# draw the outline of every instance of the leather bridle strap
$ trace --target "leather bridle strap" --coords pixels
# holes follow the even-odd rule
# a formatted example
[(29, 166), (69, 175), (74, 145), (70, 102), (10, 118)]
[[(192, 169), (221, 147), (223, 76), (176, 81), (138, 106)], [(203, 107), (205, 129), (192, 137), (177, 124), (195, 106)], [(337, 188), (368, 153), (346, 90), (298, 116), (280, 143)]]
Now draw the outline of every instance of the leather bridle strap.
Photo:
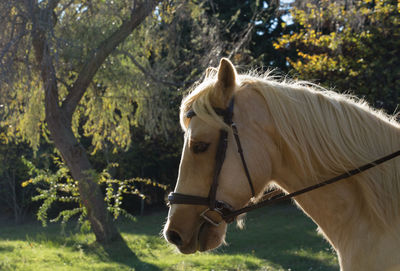
[(231, 126), (236, 143), (240, 157), (242, 162), (243, 168), (245, 172), (253, 197), (255, 196), (255, 192), (254, 188), (249, 171), (244, 157), (243, 151), (240, 140), (237, 128), (236, 123), (232, 122), (231, 125)]
[[(353, 169), (347, 172), (335, 177), (319, 183), (306, 187), (302, 189), (289, 194), (283, 194), (277, 195), (276, 190), (274, 190), (265, 195), (267, 199), (258, 203), (251, 205), (245, 207), (237, 210), (232, 211), (222, 216), (225, 221), (230, 221), (239, 215), (251, 211), (270, 205), (278, 203), (295, 197), (317, 189), (323, 187), (327, 185), (332, 184), (361, 173), (367, 170), (390, 160), (400, 156), (400, 150), (393, 153), (366, 164), (358, 168)], [(271, 197), (267, 196), (271, 194), (275, 195)]]
[(228, 133), (226, 131), (222, 130), (220, 132), (220, 138), (219, 143), (217, 148), (216, 157), (215, 169), (214, 172), (212, 185), (211, 185), (209, 193), (209, 204), (210, 210), (214, 210), (216, 206), (216, 194), (218, 186), (218, 181), (221, 170), (226, 156), (227, 142)]

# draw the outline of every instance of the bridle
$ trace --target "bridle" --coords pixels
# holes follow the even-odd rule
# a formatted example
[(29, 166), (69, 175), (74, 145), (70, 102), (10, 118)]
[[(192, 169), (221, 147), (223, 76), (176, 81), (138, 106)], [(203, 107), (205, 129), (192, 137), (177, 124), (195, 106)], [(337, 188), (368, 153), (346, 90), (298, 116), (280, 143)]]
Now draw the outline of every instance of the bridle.
[[(225, 158), (228, 145), (228, 132), (221, 128), (215, 159), (215, 165), (213, 179), (209, 192), (208, 197), (204, 197), (171, 192), (168, 196), (168, 204), (182, 204), (207, 206), (208, 208), (199, 215), (212, 225), (217, 226), (223, 221), (227, 223), (233, 222), (238, 215), (269, 205), (277, 203), (300, 195), (347, 178), (353, 176), (392, 159), (400, 155), (400, 150), (357, 168), (351, 170), (333, 178), (304, 188), (289, 194), (284, 194), (277, 190), (273, 190), (265, 194), (260, 202), (248, 205), (235, 211), (232, 206), (225, 202), (216, 199), (216, 194), (218, 186), (219, 177)], [(255, 192), (253, 184), (244, 156), (236, 124), (233, 121), (234, 98), (233, 96), (226, 109), (214, 108), (215, 112), (222, 117), (225, 123), (230, 126), (233, 133), (244, 171), (253, 197), (255, 197)], [(210, 212), (217, 212), (222, 219), (220, 221), (214, 221), (211, 217), (207, 215)], [(193, 110), (189, 110), (185, 116), (190, 119), (196, 115)]]
[[(218, 186), (219, 177), (225, 158), (228, 145), (228, 132), (222, 128), (220, 131), (220, 135), (215, 158), (215, 165), (213, 179), (209, 192), (208, 197), (204, 197), (182, 194), (173, 192), (169, 194), (168, 199), (169, 204), (185, 204), (209, 206), (206, 210), (201, 213), (201, 217), (213, 225), (217, 226), (221, 223), (217, 222), (206, 215), (210, 211), (216, 211), (225, 221), (229, 223), (233, 221), (235, 217), (226, 218), (235, 210), (227, 203), (216, 199), (216, 194)], [(243, 166), (251, 191), (253, 198), (255, 195), (254, 186), (244, 157), (236, 125), (232, 120), (233, 116), (234, 100), (232, 97), (227, 108), (228, 109), (213, 108), (218, 115), (222, 116), (225, 123), (230, 126), (233, 132)], [(185, 117), (191, 118), (195, 116), (195, 112), (193, 110), (189, 110)]]

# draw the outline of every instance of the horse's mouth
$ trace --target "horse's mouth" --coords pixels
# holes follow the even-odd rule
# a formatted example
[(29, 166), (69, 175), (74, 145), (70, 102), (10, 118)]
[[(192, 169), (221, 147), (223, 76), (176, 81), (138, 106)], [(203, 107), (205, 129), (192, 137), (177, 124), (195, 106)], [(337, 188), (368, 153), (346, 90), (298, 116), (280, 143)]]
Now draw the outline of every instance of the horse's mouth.
[(178, 244), (177, 247), (181, 253), (186, 254), (192, 254), (196, 252), (197, 251), (203, 251), (210, 250), (206, 248), (207, 240), (207, 224), (206, 222), (202, 222), (197, 228), (197, 229), (193, 234), (191, 239), (190, 242), (180, 246)]
[(198, 232), (197, 239), (197, 250), (202, 252), (208, 250), (206, 247), (207, 241), (207, 235), (206, 237), (207, 231), (207, 227), (209, 226), (207, 222), (203, 222), (200, 227)]
[(208, 248), (208, 235), (210, 224), (209, 226), (207, 222), (204, 222), (199, 226), (197, 231), (193, 233), (193, 236), (191, 242), (185, 246), (177, 246), (177, 247), (181, 253), (187, 254), (191, 254), (196, 252), (197, 251), (203, 252), (211, 249), (212, 248)]
[[(186, 235), (186, 239), (182, 238), (183, 239), (177, 241), (173, 240), (171, 236), (168, 237), (166, 236), (167, 241), (175, 245), (180, 252), (184, 254), (192, 254), (198, 251), (202, 252), (214, 249), (220, 246), (224, 241), (226, 230), (227, 224), (222, 224), (218, 226), (211, 225), (211, 224), (205, 221), (200, 220), (190, 236)], [(170, 232), (174, 232), (180, 235), (180, 237), (185, 237), (183, 229), (177, 231), (177, 228), (172, 227), (171, 228), (169, 224)]]

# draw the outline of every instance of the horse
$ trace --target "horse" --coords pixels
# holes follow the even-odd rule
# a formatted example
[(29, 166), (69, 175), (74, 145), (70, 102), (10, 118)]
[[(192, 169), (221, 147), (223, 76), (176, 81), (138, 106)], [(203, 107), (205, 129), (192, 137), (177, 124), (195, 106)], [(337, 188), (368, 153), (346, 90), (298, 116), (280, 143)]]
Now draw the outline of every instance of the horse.
[[(165, 239), (176, 246), (181, 253), (187, 254), (215, 249), (224, 243), (228, 222), (222, 219), (218, 208), (212, 208), (203, 199), (210, 200), (210, 195), (214, 194), (213, 207), (217, 202), (232, 210), (237, 210), (260, 200), (264, 192), (272, 186), (277, 187), (285, 193), (290, 193), (338, 175), (400, 149), (400, 125), (396, 118), (372, 107), (364, 101), (349, 94), (340, 94), (311, 83), (285, 79), (278, 80), (268, 75), (240, 74), (228, 59), (222, 58), (218, 68), (208, 68), (202, 82), (196, 85), (182, 101), (180, 109), (180, 123), (184, 132), (184, 143), (174, 195), (190, 195), (191, 201), (170, 200), (170, 208), (163, 232)], [(295, 204), (318, 225), (318, 230), (336, 251), (341, 271), (374, 270), (400, 270), (400, 158), (398, 157), (380, 165), (336, 183), (294, 197)], [(226, 142), (222, 163), (218, 158), (222, 136)], [(227, 108), (231, 109), (231, 118), (236, 130), (232, 129), (226, 119)], [(233, 143), (239, 133), (241, 156)]]

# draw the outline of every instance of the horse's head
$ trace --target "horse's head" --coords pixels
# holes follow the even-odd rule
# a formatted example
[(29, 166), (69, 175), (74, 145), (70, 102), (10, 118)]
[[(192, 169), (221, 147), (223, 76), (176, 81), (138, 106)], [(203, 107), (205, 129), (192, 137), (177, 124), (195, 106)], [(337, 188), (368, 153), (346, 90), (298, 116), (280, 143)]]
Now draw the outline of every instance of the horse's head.
[[(235, 103), (233, 119), (238, 127), (246, 161), (248, 165), (254, 188), (256, 194), (263, 190), (266, 182), (271, 177), (271, 161), (267, 152), (263, 151), (269, 141), (263, 134), (263, 123), (258, 121), (260, 117), (253, 109), (261, 104), (263, 99), (254, 99), (255, 92), (241, 91), (245, 86), (238, 85), (236, 70), (229, 60), (222, 59), (218, 69), (208, 69), (205, 81), (183, 100), (181, 110), (181, 123), (185, 132), (185, 139), (175, 193), (205, 198), (209, 197), (216, 169), (216, 158), (222, 135), (221, 131), (226, 131), (228, 144), (222, 166), (218, 175), (218, 186), (216, 190), (216, 200), (223, 202), (235, 209), (239, 209), (248, 203), (253, 195), (240, 158), (232, 131), (230, 128), (218, 114), (219, 109), (227, 109), (233, 96), (235, 96)], [(224, 242), (227, 224), (216, 211), (205, 211), (210, 207), (205, 204), (171, 204), (168, 219), (164, 231), (165, 238), (171, 243), (175, 244), (182, 253), (193, 253), (197, 251), (204, 251), (216, 248)], [(203, 211), (207, 212), (206, 219), (202, 215)], [(216, 223), (207, 222), (208, 218)]]

